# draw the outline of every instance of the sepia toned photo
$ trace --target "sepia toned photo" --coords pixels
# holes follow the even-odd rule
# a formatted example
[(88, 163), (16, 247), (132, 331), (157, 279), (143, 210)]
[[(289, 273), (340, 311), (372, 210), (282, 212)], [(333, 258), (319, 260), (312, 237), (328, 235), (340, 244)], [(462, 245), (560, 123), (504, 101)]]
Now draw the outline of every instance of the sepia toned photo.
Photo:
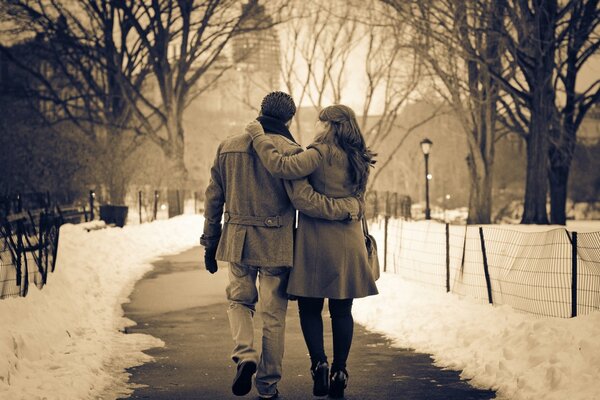
[(600, 1), (589, 0), (0, 0), (0, 400), (225, 400), (229, 399), (462, 400), (600, 400), (600, 170)]

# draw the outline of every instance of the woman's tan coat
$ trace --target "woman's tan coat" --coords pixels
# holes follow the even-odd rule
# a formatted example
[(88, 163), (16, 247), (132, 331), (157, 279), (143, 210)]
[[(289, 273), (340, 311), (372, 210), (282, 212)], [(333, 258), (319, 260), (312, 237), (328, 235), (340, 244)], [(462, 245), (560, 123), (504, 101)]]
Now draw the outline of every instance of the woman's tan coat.
[[(342, 299), (363, 297), (379, 293), (378, 292), (369, 267), (363, 231), (360, 221), (347, 222), (327, 221), (300, 213), (294, 248), (294, 262), (288, 286), (288, 293), (297, 296)], [(347, 197), (356, 192), (356, 185), (351, 181), (349, 173), (349, 161), (345, 152), (336, 146), (325, 144), (313, 144), (305, 151), (296, 155), (284, 156), (277, 149), (268, 135), (259, 135), (254, 138), (253, 145), (263, 164), (274, 176), (286, 179), (294, 179), (309, 175), (309, 181), (316, 191), (332, 198)]]

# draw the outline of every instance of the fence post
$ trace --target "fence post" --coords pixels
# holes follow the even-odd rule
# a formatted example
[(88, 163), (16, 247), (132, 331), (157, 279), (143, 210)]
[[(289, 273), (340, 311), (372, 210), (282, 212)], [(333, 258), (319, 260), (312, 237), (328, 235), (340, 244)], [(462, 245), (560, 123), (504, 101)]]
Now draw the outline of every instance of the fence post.
[(390, 215), (389, 216), (390, 206), (390, 194), (387, 190), (385, 193), (385, 200), (384, 223), (384, 267), (383, 271), (387, 273), (388, 239), (388, 230)]
[(46, 246), (44, 240), (46, 225), (45, 218), (46, 213), (47, 212), (43, 211), (40, 213), (38, 226), (39, 230), (38, 235), (38, 242), (39, 246), (38, 251), (39, 269), (41, 273), (42, 280), (42, 284), (45, 285), (46, 283), (46, 276), (47, 270), (43, 268), (43, 263), (44, 257), (43, 250)]
[[(23, 247), (22, 234), (21, 224), (17, 221), (16, 227), (17, 241), (15, 248), (16, 257), (16, 261), (15, 265), (16, 269), (16, 285), (20, 287), (22, 284), (22, 251)], [(9, 230), (8, 232), (9, 236), (11, 233)], [(20, 292), (21, 294), (21, 289)]]
[(159, 193), (156, 189), (154, 192), (154, 198), (153, 215), (153, 219), (154, 221), (157, 220), (157, 211), (158, 203)]
[(180, 193), (180, 189), (176, 190), (177, 209), (177, 215), (179, 215), (183, 214), (181, 206)]
[(445, 231), (446, 253), (446, 291), (450, 293), (450, 269), (449, 238), (449, 223), (445, 223)]
[(198, 192), (194, 191), (194, 214), (197, 214), (198, 212), (198, 208), (197, 204), (198, 198), (197, 193)]
[(94, 204), (95, 192), (92, 190), (90, 190), (89, 193), (90, 212), (90, 221), (93, 221), (94, 219)]
[(488, 298), (489, 304), (493, 304), (492, 294), (491, 287), (491, 283), (487, 259), (484, 236), (482, 227), (479, 227), (479, 233), (480, 237), (483, 260), (484, 271), (487, 289)]
[(139, 217), (139, 222), (141, 225), (142, 221), (142, 190), (138, 191), (138, 199)]
[(27, 295), (28, 289), (28, 265), (26, 257), (25, 248), (23, 242), (23, 236), (25, 233), (24, 224), (22, 219), (16, 220), (17, 230), (17, 244), (16, 248), (17, 258), (17, 286), (20, 286), (20, 294), (23, 298)]
[(383, 271), (387, 273), (387, 267), (388, 239), (388, 230), (389, 218), (386, 214), (384, 221), (384, 266)]
[(571, 317), (577, 317), (577, 288), (578, 282), (577, 280), (578, 276), (577, 253), (577, 240), (578, 236), (577, 232), (572, 232), (572, 285), (571, 292), (572, 298)]

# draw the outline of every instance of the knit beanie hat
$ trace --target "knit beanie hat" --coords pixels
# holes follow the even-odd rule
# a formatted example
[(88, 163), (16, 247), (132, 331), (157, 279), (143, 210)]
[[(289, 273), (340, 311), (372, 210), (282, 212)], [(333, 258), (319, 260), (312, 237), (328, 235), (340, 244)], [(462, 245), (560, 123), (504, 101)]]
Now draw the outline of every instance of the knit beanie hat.
[(273, 117), (285, 122), (286, 122), (292, 119), (296, 112), (296, 107), (292, 98), (289, 94), (279, 91), (275, 91), (266, 95), (263, 99), (261, 105), (261, 114), (267, 116)]

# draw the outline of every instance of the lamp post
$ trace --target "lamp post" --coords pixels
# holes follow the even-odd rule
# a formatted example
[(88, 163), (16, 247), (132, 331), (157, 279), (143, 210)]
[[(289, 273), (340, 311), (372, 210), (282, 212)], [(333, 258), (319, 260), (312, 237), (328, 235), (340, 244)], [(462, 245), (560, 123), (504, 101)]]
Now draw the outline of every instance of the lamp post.
[(426, 189), (425, 194), (426, 200), (425, 217), (426, 221), (431, 219), (431, 213), (429, 201), (429, 180), (433, 177), (429, 173), (428, 163), (429, 155), (433, 142), (425, 137), (420, 143), (421, 148), (424, 155), (425, 165), (425, 179)]

